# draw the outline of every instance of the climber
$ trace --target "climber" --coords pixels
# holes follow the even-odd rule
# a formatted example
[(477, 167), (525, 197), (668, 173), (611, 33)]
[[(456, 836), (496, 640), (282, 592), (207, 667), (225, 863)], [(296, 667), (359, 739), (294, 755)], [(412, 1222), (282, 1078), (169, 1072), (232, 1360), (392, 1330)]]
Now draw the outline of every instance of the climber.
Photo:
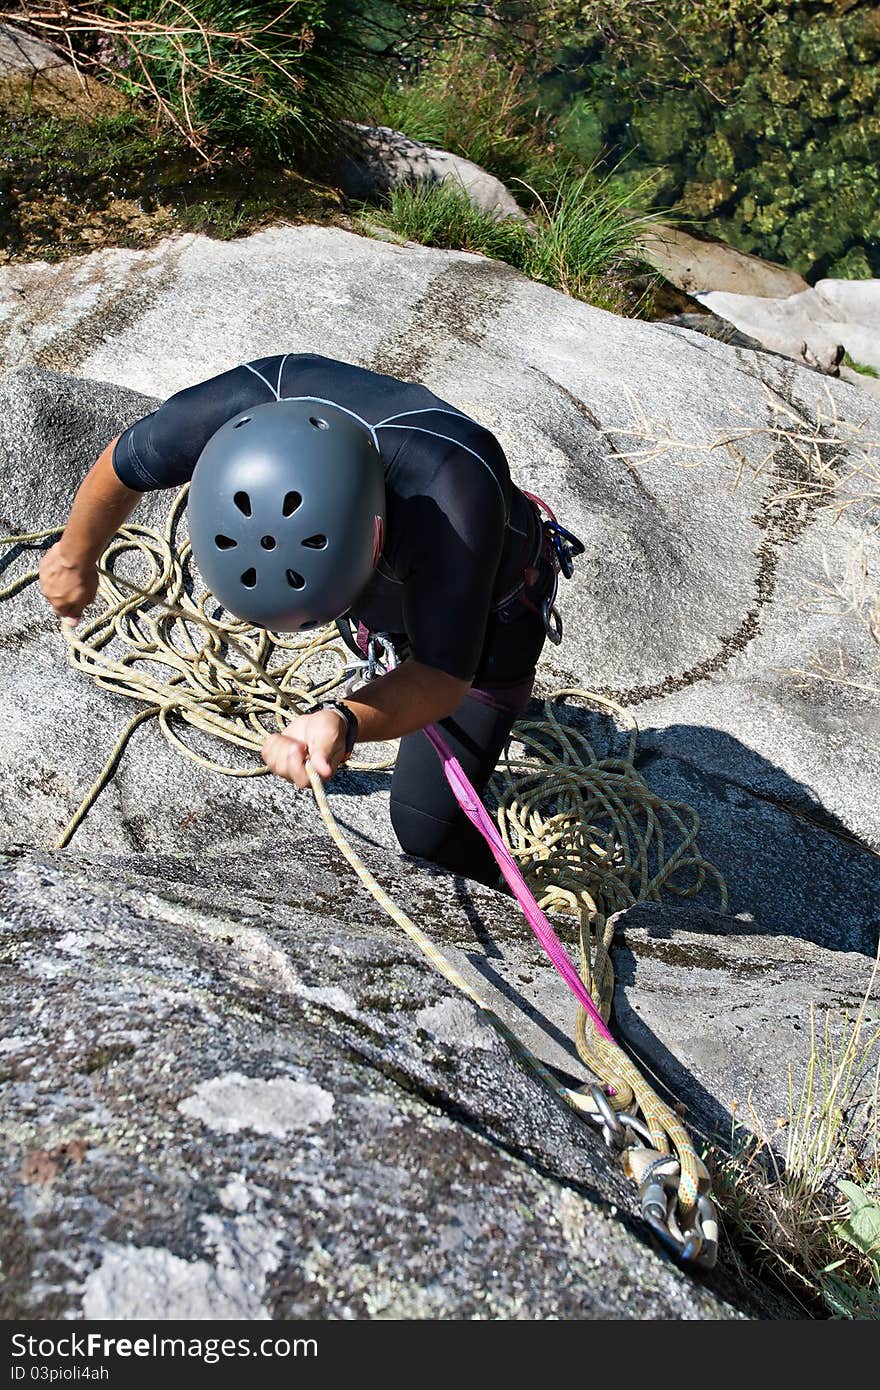
[(335, 619), (349, 645), (393, 666), (346, 698), (294, 717), (283, 732), (268, 737), (261, 755), (270, 770), (300, 787), (308, 786), (306, 759), (325, 780), (350, 756), (355, 743), (402, 738), (391, 785), (391, 821), (403, 851), (485, 882), (496, 882), (497, 870), (488, 846), (459, 810), (423, 729), (435, 722), (476, 788), (482, 792), (512, 726), (530, 698), (537, 659), (547, 636), (558, 642), (561, 630), (553, 604), (560, 566), (567, 575), (581, 545), (512, 483), (502, 448), (489, 431), (423, 387), (317, 355), (288, 354), (249, 362), (177, 393), (109, 443), (77, 492), (66, 528), (40, 566), (40, 589), (61, 619), (74, 624), (97, 593), (97, 560), (145, 491), (191, 482), (188, 515), (194, 559), (207, 585), (228, 611), (253, 624), (279, 631), (307, 630)]

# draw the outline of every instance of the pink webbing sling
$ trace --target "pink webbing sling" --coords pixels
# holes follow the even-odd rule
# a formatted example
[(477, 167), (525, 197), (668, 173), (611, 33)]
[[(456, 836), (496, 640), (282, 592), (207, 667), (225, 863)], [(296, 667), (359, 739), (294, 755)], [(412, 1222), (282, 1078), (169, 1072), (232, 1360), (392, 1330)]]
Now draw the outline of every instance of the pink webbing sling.
[(548, 957), (587, 1013), (596, 1029), (609, 1041), (612, 1036), (564, 948), (524, 880), (516, 863), (503, 841), (494, 823), (470, 781), (435, 725), (429, 725), (423, 731), (440, 758), (446, 778), (461, 809), (487, 842), (502, 873), (518, 902), (531, 928)]

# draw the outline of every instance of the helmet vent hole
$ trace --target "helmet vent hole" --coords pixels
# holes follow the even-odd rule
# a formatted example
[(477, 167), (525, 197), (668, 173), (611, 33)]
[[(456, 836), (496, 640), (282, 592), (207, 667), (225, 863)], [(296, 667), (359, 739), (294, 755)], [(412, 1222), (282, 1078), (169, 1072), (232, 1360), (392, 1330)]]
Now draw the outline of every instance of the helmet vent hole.
[(234, 495), (233, 501), (238, 509), (245, 516), (249, 518), (252, 514), (251, 502), (248, 494), (243, 491), (237, 491)]
[(270, 535), (264, 535), (261, 539), (260, 544), (263, 549), (269, 551), (273, 550), (276, 546), (277, 543), (275, 538)]
[(302, 500), (301, 494), (295, 491), (291, 491), (285, 494), (282, 509), (283, 516), (287, 517), (291, 515), (298, 509), (301, 504)]
[(322, 534), (316, 534), (302, 540), (301, 544), (305, 547), (313, 549), (324, 549), (327, 545), (327, 537)]
[(307, 621), (301, 624), (299, 630), (304, 631), (313, 629), (319, 626), (319, 620), (310, 620), (312, 621)]
[(250, 422), (251, 417), (244, 417), (235, 422), (233, 427), (237, 429), (246, 424)]
[(251, 567), (241, 575), (241, 582), (245, 587), (250, 589), (255, 587), (257, 582), (257, 576), (255, 568)]
[(324, 430), (328, 429), (329, 425), (327, 420), (320, 417), (310, 417), (310, 423), (314, 428)]
[(305, 587), (305, 580), (303, 576), (297, 572), (291, 569), (286, 569), (286, 578), (289, 585), (293, 588), (299, 590)]
[(218, 549), (223, 550), (228, 550), (237, 546), (237, 541), (230, 537), (218, 533), (215, 537), (215, 543)]

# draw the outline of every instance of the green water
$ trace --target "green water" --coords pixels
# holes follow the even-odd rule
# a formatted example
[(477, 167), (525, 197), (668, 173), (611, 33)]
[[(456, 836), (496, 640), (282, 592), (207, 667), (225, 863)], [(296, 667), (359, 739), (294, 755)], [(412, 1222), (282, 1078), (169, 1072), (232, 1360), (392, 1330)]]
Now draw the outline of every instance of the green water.
[(799, 0), (773, 5), (747, 27), (707, 26), (686, 43), (634, 50), (604, 40), (567, 54), (544, 88), (547, 102), (563, 116), (564, 137), (582, 157), (620, 166), (619, 177), (633, 189), (647, 179), (653, 205), (670, 209), (684, 222), (757, 255), (782, 262), (813, 280), (825, 275), (856, 278), (880, 274), (880, 6), (861, 0)]

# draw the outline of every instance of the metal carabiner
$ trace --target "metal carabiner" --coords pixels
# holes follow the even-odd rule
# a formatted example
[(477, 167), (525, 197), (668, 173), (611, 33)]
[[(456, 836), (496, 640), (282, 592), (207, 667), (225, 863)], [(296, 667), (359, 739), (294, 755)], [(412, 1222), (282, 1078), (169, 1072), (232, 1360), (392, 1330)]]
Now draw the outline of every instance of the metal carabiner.
[(553, 602), (548, 597), (542, 601), (541, 614), (544, 624), (546, 635), (554, 645), (558, 645), (562, 642), (563, 628), (561, 617)]
[(718, 1221), (714, 1204), (709, 1193), (702, 1193), (698, 1196), (690, 1221), (690, 1229), (683, 1229), (676, 1216), (677, 1198), (681, 1175), (680, 1162), (670, 1154), (657, 1158), (646, 1171), (638, 1190), (642, 1216), (662, 1244), (683, 1264), (692, 1264), (706, 1269), (714, 1267), (717, 1258), (718, 1238)]
[(574, 559), (584, 553), (586, 547), (575, 535), (562, 526), (552, 518), (545, 523), (550, 533), (551, 539), (561, 572), (566, 579), (571, 579), (574, 572)]
[[(368, 679), (373, 680), (378, 670), (383, 675), (397, 667), (401, 663), (398, 654), (388, 634), (377, 633), (370, 636), (367, 652)], [(380, 659), (378, 652), (381, 648), (382, 655)]]
[(591, 1084), (587, 1089), (596, 1111), (592, 1118), (601, 1129), (603, 1141), (610, 1150), (620, 1154), (625, 1144), (626, 1138), (624, 1129), (618, 1114), (613, 1108), (603, 1088), (597, 1084)]

